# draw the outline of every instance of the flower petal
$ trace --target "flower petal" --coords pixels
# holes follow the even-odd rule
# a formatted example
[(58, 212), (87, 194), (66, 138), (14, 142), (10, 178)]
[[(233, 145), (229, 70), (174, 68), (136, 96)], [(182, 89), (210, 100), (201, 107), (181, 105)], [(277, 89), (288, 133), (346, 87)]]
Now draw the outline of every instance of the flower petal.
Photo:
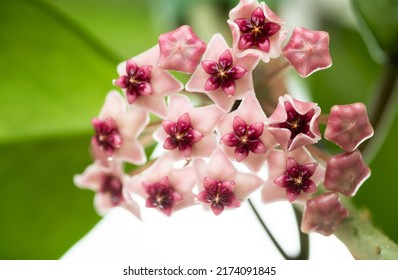
[(203, 60), (201, 63), (202, 67), (206, 73), (210, 74), (211, 75), (215, 75), (219, 73), (218, 65), (216, 61), (210, 60)]

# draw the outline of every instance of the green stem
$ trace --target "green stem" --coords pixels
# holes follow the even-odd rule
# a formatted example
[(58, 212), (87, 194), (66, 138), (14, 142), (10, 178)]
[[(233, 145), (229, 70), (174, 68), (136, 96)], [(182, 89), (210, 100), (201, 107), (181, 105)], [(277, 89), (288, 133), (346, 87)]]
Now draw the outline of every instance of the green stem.
[[(309, 240), (308, 235), (304, 234), (300, 232), (300, 252), (297, 256), (293, 257), (288, 255), (283, 249), (275, 238), (272, 233), (268, 228), (263, 220), (260, 215), (253, 203), (249, 198), (248, 202), (252, 210), (265, 231), (279, 252), (283, 257), (284, 259), (289, 260), (308, 260), (309, 254)], [(301, 214), (299, 210), (295, 208), (294, 207), (294, 211), (298, 224), (299, 226), (301, 222)]]
[(372, 106), (369, 113), (370, 120), (375, 130), (375, 135), (369, 140), (361, 145), (360, 148), (363, 152), (364, 159), (369, 164), (373, 161), (384, 142), (387, 136), (398, 109), (398, 65), (396, 61), (391, 60), (386, 63), (384, 72), (382, 75), (380, 82), (380, 87), (376, 90), (375, 97), (372, 103)]
[(381, 259), (398, 260), (398, 245), (393, 242), (370, 222), (366, 216), (366, 213), (362, 213), (355, 208), (349, 201), (344, 203), (349, 209), (350, 215), (338, 228), (335, 234), (345, 245), (351, 253), (356, 259), (374, 260)]
[(54, 5), (46, 1), (38, 0), (25, 1), (31, 4), (40, 10), (44, 12), (50, 16), (55, 20), (59, 22), (68, 28), (76, 35), (85, 42), (93, 49), (108, 61), (114, 65), (118, 63), (124, 59), (122, 58), (107, 46), (101, 41), (94, 36), (93, 36), (91, 32), (86, 29), (80, 24), (75, 20), (62, 11)]

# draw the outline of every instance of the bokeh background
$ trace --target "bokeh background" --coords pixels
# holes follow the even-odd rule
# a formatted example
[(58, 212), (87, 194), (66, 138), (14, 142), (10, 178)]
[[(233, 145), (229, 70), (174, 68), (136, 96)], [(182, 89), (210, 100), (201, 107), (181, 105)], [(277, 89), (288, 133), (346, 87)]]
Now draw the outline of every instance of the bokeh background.
[[(159, 34), (170, 31), (182, 24), (190, 24), (203, 40), (207, 42), (213, 32), (223, 32), (228, 38), (227, 13), (238, 1), (145, 0), (15, 0), (11, 1), (0, 1), (0, 259), (57, 259), (92, 228), (100, 219), (93, 207), (93, 192), (78, 190), (72, 183), (73, 174), (82, 172), (91, 161), (88, 150), (89, 141), (93, 133), (90, 120), (98, 114), (107, 92), (113, 88), (111, 81), (116, 77), (116, 63), (138, 54), (155, 45)], [(326, 113), (333, 104), (344, 104), (361, 101), (371, 106), (384, 70), (381, 61), (371, 55), (361, 35), (349, 1), (290, 0), (268, 1), (267, 2), (279, 14), (284, 15), (290, 29), (297, 25), (329, 32), (331, 39), (330, 49), (333, 60), (333, 67), (300, 81)], [(396, 144), (398, 137), (398, 118), (392, 113), (393, 122), (385, 141), (371, 163), (372, 176), (362, 187), (355, 198), (355, 202), (373, 222), (394, 240), (398, 241), (398, 212), (397, 208), (398, 186), (396, 182), (398, 150)]]

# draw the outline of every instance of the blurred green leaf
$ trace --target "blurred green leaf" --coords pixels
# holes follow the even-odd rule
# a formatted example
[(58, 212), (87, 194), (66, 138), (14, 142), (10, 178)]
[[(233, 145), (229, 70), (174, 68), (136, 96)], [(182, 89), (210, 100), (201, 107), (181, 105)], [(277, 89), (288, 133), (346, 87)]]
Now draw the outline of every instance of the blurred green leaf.
[(361, 25), (364, 36), (371, 45), (371, 49), (373, 47), (371, 36), (373, 36), (381, 50), (390, 56), (397, 58), (398, 56), (398, 1), (394, 0), (380, 0), (376, 1), (372, 0), (353, 0), (354, 9)]
[(77, 137), (66, 137), (62, 139), (52, 139), (23, 143), (14, 143), (0, 146), (1, 161), (0, 176), (2, 183), (0, 190), (0, 219), (1, 223), (0, 240), (0, 259), (57, 259), (72, 245), (81, 238), (83, 234), (90, 230), (99, 219), (93, 208), (93, 192), (80, 190), (73, 185), (73, 174), (83, 171), (89, 159), (87, 144), (90, 138), (86, 135)]
[[(14, 1), (0, 1), (0, 120), (0, 177), (3, 183), (0, 189), (0, 259), (49, 259), (58, 258), (90, 229), (99, 219), (93, 208), (93, 192), (78, 190), (73, 184), (73, 175), (81, 172), (91, 162), (88, 151), (92, 128), (89, 120), (98, 114), (107, 93), (112, 87), (111, 80), (116, 77), (116, 63), (124, 56), (134, 56), (153, 44), (144, 33), (151, 37), (152, 26), (148, 25), (149, 20), (139, 21), (148, 15), (142, 4), (133, 3), (140, 9), (131, 9), (132, 4), (127, 1), (90, 1), (91, 7), (74, 14), (76, 10), (63, 8), (61, 4), (78, 6), (79, 1), (57, 1), (57, 7), (45, 1), (35, 0), (29, 1), (18, 0)], [(85, 20), (77, 21), (74, 15), (82, 19), (86, 18), (95, 25), (85, 26)], [(119, 15), (126, 15), (125, 26), (120, 26)], [(122, 48), (118, 48), (120, 41), (112, 41), (117, 36), (123, 38)], [(91, 33), (97, 27), (108, 31)], [(141, 34), (137, 38), (130, 34)]]

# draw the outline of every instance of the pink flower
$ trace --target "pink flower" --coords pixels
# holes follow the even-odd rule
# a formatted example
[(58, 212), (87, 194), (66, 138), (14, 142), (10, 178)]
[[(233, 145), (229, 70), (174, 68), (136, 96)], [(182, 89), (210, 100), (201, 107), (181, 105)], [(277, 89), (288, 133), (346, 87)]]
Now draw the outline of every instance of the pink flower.
[(210, 204), (211, 209), (215, 215), (221, 214), (225, 207), (231, 208), (235, 208), (239, 207), (241, 202), (246, 199), (248, 195), (260, 187), (263, 182), (259, 177), (253, 174), (238, 172), (233, 165), (222, 151), (216, 150), (207, 164), (203, 159), (198, 159), (194, 161), (200, 193), (197, 196), (198, 201), (206, 204)]
[(221, 138), (220, 143), (223, 144), (223, 149), (229, 157), (248, 166), (253, 172), (258, 172), (264, 164), (267, 157), (268, 153), (276, 144), (274, 137), (265, 129), (265, 124), (267, 123), (267, 119), (258, 101), (253, 94), (247, 96), (242, 102), (238, 109), (227, 115), (219, 124), (217, 128), (217, 131)]
[(171, 156), (166, 154), (156, 160), (154, 164), (142, 174), (131, 177), (127, 185), (127, 194), (130, 196), (137, 194), (146, 199), (146, 207), (151, 208), (155, 208), (168, 216), (170, 216), (173, 212), (192, 205), (194, 204), (194, 194), (191, 192), (196, 182), (195, 172), (193, 167), (185, 167), (181, 169), (177, 169), (173, 168), (173, 162)]
[(103, 215), (109, 211), (112, 207), (120, 206), (127, 209), (139, 218), (140, 214), (138, 204), (131, 198), (127, 200), (125, 195), (125, 187), (129, 177), (123, 173), (121, 162), (114, 162), (109, 168), (102, 166), (97, 160), (95, 163), (87, 167), (82, 174), (74, 176), (74, 184), (79, 187), (89, 189), (96, 192), (94, 203), (98, 213)]
[(231, 109), (235, 99), (242, 99), (248, 94), (253, 92), (253, 85), (251, 72), (259, 61), (254, 57), (238, 58), (228, 46), (224, 38), (219, 34), (215, 34), (210, 41), (201, 63), (197, 68), (186, 85), (186, 90), (192, 92), (204, 92), (218, 105), (228, 112)]
[(337, 144), (347, 152), (352, 152), (365, 140), (373, 136), (374, 132), (373, 128), (369, 121), (366, 108), (363, 103), (353, 103), (355, 104), (341, 105), (334, 105), (331, 109), (325, 132), (325, 138)]
[(337, 193), (333, 192), (329, 192), (320, 195), (307, 201), (304, 211), (303, 217), (301, 225), (301, 229), (304, 233), (317, 232), (326, 236), (333, 234), (336, 229), (340, 224), (343, 220), (349, 216), (348, 212), (341, 203), (340, 199)]
[(306, 201), (317, 189), (316, 187), (323, 181), (325, 171), (323, 166), (319, 164), (315, 160), (304, 147), (302, 147), (290, 152), (285, 152), (278, 150), (272, 150), (269, 155), (267, 160), (268, 178), (265, 183), (262, 192), (262, 198), (265, 203), (269, 203), (282, 200), (297, 201)]
[(160, 57), (159, 66), (165, 69), (179, 71), (187, 73), (192, 73), (197, 66), (202, 56), (206, 49), (206, 44), (195, 34), (190, 26), (184, 25), (170, 32), (160, 35), (158, 40), (160, 49)]
[(159, 47), (157, 44), (156, 46), (133, 58), (119, 64), (117, 70), (120, 76), (118, 79), (114, 80), (114, 84), (122, 88), (129, 104), (134, 107), (138, 107), (162, 117), (166, 114), (166, 105), (164, 99), (165, 96), (181, 91), (183, 89), (183, 85), (168, 72), (158, 66), (160, 54), (159, 53)]
[(162, 144), (165, 149), (170, 152), (175, 160), (194, 157), (209, 157), (216, 147), (216, 140), (213, 134), (217, 122), (221, 120), (225, 113), (220, 108), (215, 105), (194, 108), (188, 98), (182, 95), (173, 95), (169, 97), (167, 116), (161, 125), (154, 133), (155, 140)]
[(268, 118), (269, 126), (268, 130), (276, 139), (279, 143), (282, 149), (289, 151), (291, 151), (301, 146), (317, 143), (321, 138), (318, 123), (318, 118), (321, 112), (320, 108), (316, 103), (308, 102), (303, 102), (295, 99), (288, 95), (279, 98), (279, 102), (277, 107), (273, 114)]
[(94, 118), (92, 122), (95, 132), (91, 142), (91, 146), (92, 152), (95, 158), (101, 161), (103, 165), (107, 166), (109, 162), (116, 158), (130, 163), (139, 165), (146, 162), (146, 158), (143, 147), (137, 139), (138, 136), (149, 122), (148, 114), (144, 111), (139, 109), (127, 111), (125, 102), (117, 91), (110, 91), (107, 96), (98, 118)]
[(241, 0), (237, 6), (230, 11), (228, 23), (231, 29), (233, 37), (233, 49), (239, 52), (238, 57), (242, 57), (248, 55), (254, 55), (261, 58), (266, 64), (272, 58), (280, 57), (282, 50), (281, 44), (286, 36), (286, 30), (283, 29), (284, 22), (263, 2), (260, 3), (255, 0)]
[(283, 49), (283, 55), (302, 77), (307, 77), (316, 71), (328, 68), (332, 65), (332, 60), (329, 51), (329, 33), (322, 31), (314, 31), (299, 27), (296, 27), (288, 43)]
[(332, 191), (336, 191), (350, 197), (354, 196), (357, 191), (362, 184), (370, 177), (371, 173), (370, 169), (363, 161), (361, 153), (356, 149), (353, 153), (345, 153), (334, 156), (329, 159), (327, 163), (326, 169), (325, 180), (324, 184), (327, 189)]

